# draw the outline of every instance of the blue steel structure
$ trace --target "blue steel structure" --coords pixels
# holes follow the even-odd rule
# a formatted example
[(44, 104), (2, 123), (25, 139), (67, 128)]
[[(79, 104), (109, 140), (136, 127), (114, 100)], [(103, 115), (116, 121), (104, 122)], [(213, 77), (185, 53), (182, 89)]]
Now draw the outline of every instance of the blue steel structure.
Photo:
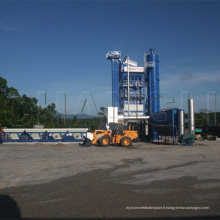
[(127, 114), (127, 110), (125, 110), (125, 105), (128, 104), (128, 83), (129, 81), (129, 87), (130, 105), (133, 105), (138, 106), (142, 105), (144, 107), (140, 110), (141, 109), (136, 109), (130, 110), (130, 114), (136, 115), (137, 113), (142, 115), (146, 115), (146, 79), (145, 75), (144, 70), (141, 72), (136, 72), (134, 67), (133, 69), (135, 70), (130, 70), (130, 75), (128, 80), (128, 74), (127, 70), (124, 70), (124, 67), (128, 68), (128, 64), (125, 64), (121, 59), (121, 52), (119, 51), (109, 51), (106, 55), (106, 59), (107, 59), (111, 60), (112, 70), (112, 107), (118, 107), (119, 111)]
[[(56, 131), (57, 132), (5, 132), (2, 134), (1, 135), (1, 140), (4, 142), (81, 142), (83, 136), (87, 136), (87, 132), (73, 132), (68, 133), (64, 132), (60, 132)], [(71, 137), (69, 134), (71, 133)]]
[[(127, 56), (122, 62), (121, 57), (121, 51), (109, 51), (106, 55), (106, 59), (111, 60), (112, 70), (112, 107), (118, 107), (119, 113), (123, 113), (128, 116), (128, 82), (129, 84), (129, 98), (130, 96), (129, 102), (130, 106), (129, 113), (132, 116), (140, 115), (145, 116), (147, 113), (147, 103), (146, 105), (147, 99), (147, 79), (144, 67), (137, 67), (137, 63), (135, 61), (131, 61)], [(146, 124), (144, 120), (138, 122), (138, 126), (139, 136), (142, 140), (146, 138), (145, 129)], [(129, 67), (129, 80), (128, 77), (128, 65)], [(129, 59), (129, 64), (127, 63)]]
[(160, 99), (159, 80), (159, 57), (157, 53), (155, 53), (154, 49), (149, 49), (148, 53), (146, 55), (146, 74), (148, 85), (148, 114), (151, 115), (152, 113), (159, 112), (160, 110)]
[(151, 114), (151, 116), (150, 120), (151, 126), (157, 133), (156, 132), (157, 138), (155, 135), (155, 139), (158, 140), (163, 136), (165, 137), (165, 143), (167, 138), (167, 137), (171, 136), (173, 141), (173, 144), (176, 143), (176, 138), (178, 135), (178, 128), (179, 130), (178, 123), (179, 125), (178, 116), (178, 112), (182, 110), (180, 109), (177, 108), (173, 109), (165, 109), (159, 112)]
[(118, 51), (111, 51), (107, 53), (106, 58), (111, 60), (112, 68), (112, 106), (115, 107), (120, 107), (119, 104), (119, 74), (121, 66), (121, 53)]
[[(130, 105), (134, 105), (137, 106), (141, 105), (143, 106), (143, 110), (140, 111), (138, 108), (134, 110), (131, 110), (130, 113), (133, 114), (142, 113), (142, 115), (145, 115), (146, 111), (146, 95), (145, 78), (144, 73), (135, 72), (131, 72), (129, 77), (130, 99)], [(127, 72), (121, 72), (120, 75), (120, 84), (119, 89), (120, 107), (121, 109), (125, 109), (124, 108), (125, 104), (128, 104), (128, 90), (127, 92), (128, 84), (128, 76)], [(124, 113), (128, 113), (126, 112), (128, 111), (124, 110)]]
[[(139, 115), (145, 116), (146, 115), (150, 116), (148, 123), (148, 135), (150, 141), (160, 140), (164, 136), (165, 138), (171, 136), (174, 143), (178, 134), (178, 124), (180, 123), (178, 120), (178, 115), (179, 109), (168, 109), (161, 111), (160, 108), (159, 65), (159, 57), (158, 52), (151, 48), (144, 56), (144, 66), (143, 71), (138, 67), (136, 61), (130, 61), (127, 56), (122, 62), (121, 59), (121, 52), (117, 51), (111, 51), (107, 53), (106, 58), (111, 60), (112, 64), (112, 88), (113, 92), (112, 97), (112, 107), (119, 107), (119, 113), (123, 112), (125, 116), (129, 111), (124, 107), (128, 104), (128, 82), (129, 84), (129, 110), (130, 116)], [(138, 123), (138, 130), (140, 130), (139, 134), (142, 139), (145, 139), (145, 131), (146, 121), (141, 119)], [(128, 66), (129, 68), (129, 80), (128, 77)]]
[[(159, 58), (158, 53), (153, 50), (155, 49), (149, 49), (149, 50), (145, 56), (145, 65), (146, 77), (148, 85), (147, 89), (148, 97), (147, 103), (148, 105), (147, 110), (148, 108), (148, 115), (152, 116), (152, 114), (157, 113), (160, 111), (160, 98), (159, 79)], [(149, 137), (151, 141), (159, 139), (158, 138), (158, 134), (154, 127), (151, 119), (150, 118), (148, 129)]]
[[(128, 82), (129, 84), (129, 93), (130, 99), (129, 104), (129, 109), (130, 115), (148, 115), (151, 117), (148, 121), (148, 130), (149, 140), (152, 141), (159, 140), (163, 136), (172, 136), (175, 142), (177, 133), (176, 130), (178, 122), (177, 116), (178, 112), (178, 109), (170, 109), (164, 110), (160, 112), (160, 103), (159, 70), (159, 56), (157, 52), (153, 49), (149, 49), (147, 53), (144, 56), (144, 67), (142, 72), (139, 68), (143, 67), (137, 67), (136, 62), (132, 61), (131, 66), (133, 65), (130, 71), (130, 66), (129, 67), (129, 80), (128, 77), (128, 63), (130, 60), (126, 58), (121, 62), (121, 52), (117, 51), (111, 51), (107, 53), (106, 58), (111, 60), (112, 66), (112, 107), (119, 107), (119, 113), (122, 112), (126, 115), (127, 111), (125, 107), (128, 103)], [(145, 127), (146, 125), (145, 120), (140, 120), (138, 123), (142, 139), (144, 139), (145, 135)], [(141, 111), (137, 108), (135, 110), (135, 106), (139, 107), (142, 106)], [(164, 114), (167, 117), (163, 118)]]

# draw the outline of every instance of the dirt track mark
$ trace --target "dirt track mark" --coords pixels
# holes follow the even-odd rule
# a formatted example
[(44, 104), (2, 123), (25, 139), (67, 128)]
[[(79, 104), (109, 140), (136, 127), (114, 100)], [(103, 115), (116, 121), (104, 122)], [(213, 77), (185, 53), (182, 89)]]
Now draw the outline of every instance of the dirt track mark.
[(140, 174), (144, 174), (161, 171), (166, 170), (168, 170), (176, 168), (184, 167), (192, 165), (199, 163), (200, 163), (209, 162), (207, 161), (197, 161), (189, 162), (181, 164), (173, 165), (162, 168), (153, 168), (141, 169), (134, 171), (129, 171), (129, 173), (125, 172), (114, 173), (114, 171), (116, 171), (121, 168), (128, 168), (133, 164), (137, 164), (137, 163), (141, 164), (145, 164), (148, 162), (144, 162), (142, 158), (136, 158), (132, 160), (122, 160), (124, 163), (124, 165), (116, 166), (112, 172), (112, 176), (118, 179), (119, 180), (120, 178), (124, 180), (126, 179), (124, 178), (130, 179), (130, 177), (136, 175)]

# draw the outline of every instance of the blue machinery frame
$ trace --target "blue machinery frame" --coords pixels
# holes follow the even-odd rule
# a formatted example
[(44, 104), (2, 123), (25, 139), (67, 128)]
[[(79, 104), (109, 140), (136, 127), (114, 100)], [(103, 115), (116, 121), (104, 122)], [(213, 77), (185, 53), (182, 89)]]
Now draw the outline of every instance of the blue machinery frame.
[[(5, 132), (2, 134), (1, 135), (1, 140), (4, 142), (81, 142), (83, 136), (87, 137), (87, 132), (61, 132), (55, 131), (57, 132)], [(13, 135), (16, 138), (12, 138)]]
[(107, 53), (106, 58), (107, 59), (111, 60), (112, 70), (112, 106), (114, 107), (118, 107), (120, 111), (124, 109), (124, 104), (129, 101), (128, 100), (128, 94), (127, 90), (128, 82), (129, 80), (130, 91), (129, 96), (130, 94), (130, 104), (143, 104), (144, 108), (143, 113), (143, 115), (146, 115), (146, 90), (145, 92), (146, 84), (146, 74), (143, 72), (131, 72), (128, 81), (128, 76), (127, 72), (123, 72), (122, 69), (121, 52), (119, 51), (111, 51)]
[[(160, 100), (159, 77), (159, 57), (158, 53), (153, 50), (155, 49), (151, 49), (144, 55), (145, 61), (144, 72), (130, 72), (128, 81), (128, 73), (122, 71), (122, 66), (121, 55), (121, 51), (111, 51), (107, 53), (106, 58), (111, 60), (112, 68), (112, 107), (118, 107), (120, 111), (124, 111), (124, 106), (128, 101), (128, 91), (127, 93), (128, 82), (129, 80), (130, 93), (129, 91), (130, 100), (130, 104), (139, 104), (143, 105), (143, 115), (151, 115), (160, 111)], [(156, 140), (158, 135), (157, 132), (151, 124), (149, 124), (149, 136), (151, 141)], [(141, 121), (140, 124), (145, 126), (145, 121)], [(135, 111), (133, 113), (141, 113)]]
[[(142, 112), (144, 116), (146, 111), (145, 105), (146, 107), (146, 100), (145, 81), (145, 77), (143, 73), (130, 73), (129, 79), (130, 85), (130, 104), (142, 104), (144, 107)], [(120, 99), (119, 106), (120, 109), (124, 109), (124, 104), (128, 102), (127, 90), (128, 84), (128, 74), (123, 72), (120, 73), (119, 99)]]
[[(128, 78), (128, 72), (123, 69), (124, 67), (128, 67), (128, 64), (126, 62), (128, 57), (121, 61), (121, 51), (109, 51), (106, 56), (107, 59), (111, 60), (112, 66), (112, 107), (118, 107), (120, 113), (127, 113), (127, 111), (124, 107), (128, 102), (128, 81), (129, 83), (129, 87), (130, 105), (143, 105), (142, 113), (138, 108), (136, 109), (132, 109), (131, 114), (136, 115), (141, 114), (150, 116), (150, 119), (148, 121), (148, 131), (149, 141), (159, 141), (169, 142), (169, 136), (174, 145), (176, 143), (179, 131), (179, 120), (177, 116), (180, 109), (170, 109), (160, 110), (160, 106), (159, 69), (159, 54), (153, 49), (149, 49), (147, 53), (144, 54), (144, 65), (143, 72), (141, 71), (135, 72), (129, 71), (129, 81)], [(142, 140), (146, 139), (145, 131), (146, 123), (145, 119), (138, 122), (140, 131), (139, 134)], [(133, 61), (129, 65), (133, 65), (135, 69), (137, 63)]]

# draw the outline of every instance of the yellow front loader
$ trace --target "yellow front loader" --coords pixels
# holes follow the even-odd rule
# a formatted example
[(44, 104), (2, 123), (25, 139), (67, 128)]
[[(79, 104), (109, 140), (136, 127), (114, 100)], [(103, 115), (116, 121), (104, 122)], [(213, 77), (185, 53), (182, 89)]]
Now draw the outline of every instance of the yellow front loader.
[(123, 147), (127, 147), (131, 146), (133, 140), (138, 139), (138, 132), (133, 130), (124, 130), (123, 128), (123, 124), (119, 123), (110, 123), (109, 128), (106, 130), (95, 130), (94, 134), (93, 135), (93, 139), (92, 143), (93, 145), (97, 143), (98, 143), (98, 145), (102, 147), (106, 147), (112, 144), (118, 144), (122, 146)]

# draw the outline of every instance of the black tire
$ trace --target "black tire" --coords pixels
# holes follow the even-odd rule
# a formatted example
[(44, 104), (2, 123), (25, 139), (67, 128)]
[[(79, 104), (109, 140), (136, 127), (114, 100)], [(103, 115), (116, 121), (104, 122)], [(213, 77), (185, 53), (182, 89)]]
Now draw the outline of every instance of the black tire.
[(132, 143), (132, 142), (131, 138), (126, 136), (127, 137), (123, 137), (121, 140), (121, 142), (120, 142), (122, 147), (130, 147)]
[(109, 140), (111, 140), (109, 136), (108, 135), (104, 135), (106, 136), (101, 137), (98, 141), (99, 146), (104, 147), (105, 147), (109, 146), (111, 141)]

